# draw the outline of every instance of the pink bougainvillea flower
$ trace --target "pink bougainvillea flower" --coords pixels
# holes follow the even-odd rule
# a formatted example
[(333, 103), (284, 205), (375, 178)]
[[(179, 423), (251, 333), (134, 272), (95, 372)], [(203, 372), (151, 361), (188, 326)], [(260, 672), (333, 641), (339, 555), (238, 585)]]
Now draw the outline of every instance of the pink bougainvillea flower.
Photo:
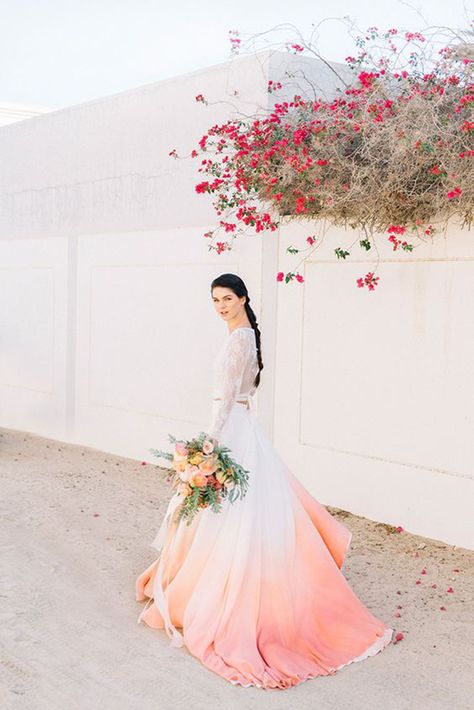
[(418, 579), (415, 584), (418, 585), (422, 583), (420, 579)]
[(304, 279), (302, 275), (298, 273), (296, 275), (296, 280), (301, 283), (305, 280)]
[(143, 466), (148, 464), (147, 463), (146, 461), (141, 461), (141, 465)]
[(403, 640), (404, 639), (404, 635), (402, 632), (398, 632), (395, 636), (394, 643), (397, 643)]
[(406, 227), (402, 225), (391, 225), (387, 230), (388, 233), (399, 234), (403, 235), (406, 231)]
[(315, 241), (315, 239), (313, 237), (309, 236), (306, 240), (311, 247)]
[(306, 196), (301, 196), (303, 197), (299, 197), (296, 201), (296, 205), (295, 212), (298, 213), (307, 211), (305, 206)]
[(203, 193), (209, 191), (209, 182), (207, 181), (203, 181), (205, 182), (200, 183), (195, 186), (195, 190), (198, 194)]
[(453, 190), (447, 193), (447, 197), (451, 200), (461, 196), (462, 192), (462, 189), (459, 187), (457, 187)]
[(284, 272), (278, 272), (277, 277), (276, 277), (279, 282), (283, 281), (284, 277)]
[(397, 526), (396, 529), (397, 532), (400, 533), (404, 531), (404, 528), (401, 526)]
[(426, 568), (423, 568), (421, 572), (422, 575), (426, 575), (427, 573)]
[(440, 610), (442, 611), (446, 611), (446, 607), (442, 606), (440, 606)]
[(368, 272), (364, 278), (357, 279), (357, 284), (359, 288), (366, 285), (370, 291), (374, 290), (374, 289), (377, 284), (379, 277), (374, 277), (373, 272)]
[(451, 587), (450, 586), (447, 590), (447, 593), (454, 593), (454, 589)]

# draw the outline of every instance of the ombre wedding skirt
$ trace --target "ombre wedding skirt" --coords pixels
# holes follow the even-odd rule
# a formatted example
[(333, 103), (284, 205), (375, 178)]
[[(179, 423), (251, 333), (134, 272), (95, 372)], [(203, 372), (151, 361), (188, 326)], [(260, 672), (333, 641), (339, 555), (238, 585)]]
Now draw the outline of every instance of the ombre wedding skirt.
[(393, 631), (367, 609), (354, 593), (343, 575), (342, 568), (353, 534), (306, 490), (279, 457), (251, 409), (235, 402), (218, 441), (231, 449), (230, 455), (249, 471), (249, 486), (245, 497), (234, 502), (224, 501), (221, 512), (216, 514), (209, 508), (200, 509), (189, 526), (183, 521), (177, 523), (175, 511), (180, 499), (177, 494), (172, 497), (158, 533), (151, 544), (160, 554), (136, 580), (136, 600), (147, 601), (137, 620), (155, 629), (165, 629), (173, 646), (184, 646), (208, 668), (235, 685), (284, 689), (313, 677), (333, 674), (342, 667), (375, 655), (391, 642)]

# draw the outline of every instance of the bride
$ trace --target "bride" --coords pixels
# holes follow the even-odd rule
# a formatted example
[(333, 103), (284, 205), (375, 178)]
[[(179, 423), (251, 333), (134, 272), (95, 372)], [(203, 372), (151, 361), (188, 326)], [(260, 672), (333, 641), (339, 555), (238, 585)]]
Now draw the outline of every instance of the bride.
[(225, 498), (220, 513), (202, 507), (189, 526), (173, 514), (182, 499), (177, 492), (169, 502), (167, 513), (151, 546), (161, 553), (136, 580), (136, 601), (148, 601), (137, 620), (155, 629), (165, 629), (173, 646), (184, 646), (208, 668), (235, 685), (285, 689), (313, 677), (333, 674), (345, 665), (371, 657), (390, 643), (394, 632), (369, 611), (358, 598), (343, 575), (342, 568), (353, 534), (307, 491), (278, 455), (254, 414), (252, 402), (263, 367), (260, 343), (260, 333), (244, 281), (235, 274), (222, 274), (211, 283), (211, 294), (216, 312), (227, 323), (228, 335), (214, 361), (214, 396), (207, 434), (214, 442), (231, 448), (230, 455), (250, 473), (246, 496), (231, 503)]

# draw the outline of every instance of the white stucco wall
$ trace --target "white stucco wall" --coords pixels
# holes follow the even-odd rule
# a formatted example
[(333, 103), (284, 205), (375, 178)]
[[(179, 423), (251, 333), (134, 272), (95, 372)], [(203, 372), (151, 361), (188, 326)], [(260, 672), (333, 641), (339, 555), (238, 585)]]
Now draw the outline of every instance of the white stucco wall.
[(54, 110), (53, 107), (27, 104), (16, 102), (8, 102), (0, 101), (0, 126), (6, 125), (20, 121), (26, 120), (37, 115), (40, 115)]
[[(402, 526), (407, 530), (472, 548), (474, 543), (473, 505), (474, 447), (474, 380), (472, 370), (474, 359), (474, 329), (473, 302), (474, 248), (472, 231), (451, 225), (446, 238), (440, 236), (409, 254), (394, 252), (386, 239), (379, 240), (378, 287), (372, 292), (357, 287), (356, 279), (375, 269), (376, 262), (356, 248), (345, 262), (339, 261), (332, 250), (337, 246), (347, 250), (354, 238), (354, 232), (331, 227), (322, 245), (304, 265), (304, 285), (294, 283), (279, 290), (276, 359), (275, 438), (283, 455), (291, 460), (304, 484), (318, 490), (323, 500), (364, 516)], [(314, 225), (301, 223), (280, 227), (280, 269), (289, 271), (296, 258), (284, 253), (287, 245), (304, 245), (305, 237), (315, 234)]]
[[(268, 78), (278, 81), (289, 67), (312, 75), (326, 93), (334, 86), (331, 72), (312, 61), (279, 53), (262, 53), (254, 58), (241, 58), (197, 72), (39, 116), (0, 129), (0, 424), (149, 461), (149, 447), (165, 447), (168, 432), (186, 436), (205, 426), (210, 408), (210, 360), (227, 331), (214, 313), (209, 292), (210, 280), (223, 271), (237, 272), (245, 279), (262, 328), (265, 369), (257, 400), (257, 416), (292, 469), (319, 500), (450, 543), (474, 548), (471, 518), (473, 475), (473, 401), (472, 234), (452, 226), (447, 237), (408, 256), (382, 249), (381, 282), (374, 294), (355, 288), (355, 279), (374, 266), (360, 253), (343, 263), (334, 258), (333, 247), (347, 245), (354, 235), (334, 228), (305, 270), (305, 284), (276, 284), (275, 273), (294, 264), (285, 247), (314, 233), (315, 225), (285, 223), (277, 233), (238, 240), (232, 253), (209, 252), (203, 233), (217, 224), (210, 200), (194, 193), (194, 184), (203, 179), (198, 159), (174, 160), (167, 156), (172, 148), (187, 156), (209, 127), (235, 115), (236, 109), (249, 115), (272, 99), (265, 91)], [(206, 107), (193, 100), (201, 92), (211, 104)]]

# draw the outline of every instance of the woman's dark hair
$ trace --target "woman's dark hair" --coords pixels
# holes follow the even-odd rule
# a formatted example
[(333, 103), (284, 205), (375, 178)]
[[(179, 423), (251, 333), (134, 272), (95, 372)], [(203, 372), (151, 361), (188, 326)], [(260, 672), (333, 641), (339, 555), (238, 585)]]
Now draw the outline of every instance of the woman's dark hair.
[(264, 366), (261, 354), (261, 336), (256, 317), (254, 312), (250, 305), (250, 298), (244, 282), (239, 276), (231, 273), (225, 273), (214, 279), (211, 284), (211, 294), (214, 287), (222, 287), (231, 289), (239, 298), (246, 296), (245, 308), (248, 318), (255, 333), (256, 338), (257, 358), (259, 367), (259, 371), (256, 376), (254, 385), (258, 387), (260, 380), (260, 373)]

